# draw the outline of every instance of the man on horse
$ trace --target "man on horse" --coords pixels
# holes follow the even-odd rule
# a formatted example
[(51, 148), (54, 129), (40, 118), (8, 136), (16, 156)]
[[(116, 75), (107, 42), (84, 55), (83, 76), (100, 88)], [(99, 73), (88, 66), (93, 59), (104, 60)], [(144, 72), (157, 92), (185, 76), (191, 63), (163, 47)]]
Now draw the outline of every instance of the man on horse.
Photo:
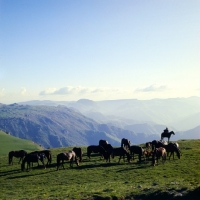
[(166, 129), (164, 129), (164, 133), (168, 134), (169, 132), (168, 128), (166, 126)]

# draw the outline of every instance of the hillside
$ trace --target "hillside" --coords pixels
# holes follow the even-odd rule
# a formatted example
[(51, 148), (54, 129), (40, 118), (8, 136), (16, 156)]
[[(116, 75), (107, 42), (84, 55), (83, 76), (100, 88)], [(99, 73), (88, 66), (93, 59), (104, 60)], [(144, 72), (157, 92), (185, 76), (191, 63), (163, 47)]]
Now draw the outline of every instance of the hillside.
[(8, 152), (14, 150), (20, 150), (22, 149), (28, 151), (28, 152), (43, 149), (38, 145), (36, 144), (31, 141), (18, 138), (10, 135), (2, 131), (0, 131), (0, 145), (1, 147), (0, 156), (7, 155), (8, 155)]
[(93, 120), (84, 116), (80, 113), (64, 106), (33, 106), (13, 104), (11, 105), (0, 105), (0, 129), (4, 130), (8, 132), (17, 137), (30, 140), (36, 143), (41, 145), (46, 148), (53, 147), (60, 147), (65, 146), (80, 145), (85, 146), (91, 144), (98, 144), (97, 140), (103, 139), (107, 140), (114, 145), (118, 145), (123, 137), (131, 138), (134, 141), (139, 142), (139, 139), (135, 133), (131, 131), (104, 124), (99, 124)]
[[(35, 101), (23, 102), (20, 104), (33, 105), (45, 105), (54, 106), (63, 105), (76, 110), (80, 112), (84, 115), (95, 120), (100, 123), (109, 124), (120, 127), (125, 129), (125, 125), (126, 126), (137, 124), (142, 124), (146, 123), (151, 124), (153, 123), (171, 127), (175, 131), (186, 131), (190, 129), (194, 128), (200, 125), (199, 119), (200, 107), (200, 97), (191, 97), (187, 98), (181, 98), (159, 99), (143, 100), (131, 99), (113, 100), (97, 101), (93, 101), (86, 99), (81, 99), (75, 102), (57, 101)], [(137, 133), (134, 129), (133, 131)]]

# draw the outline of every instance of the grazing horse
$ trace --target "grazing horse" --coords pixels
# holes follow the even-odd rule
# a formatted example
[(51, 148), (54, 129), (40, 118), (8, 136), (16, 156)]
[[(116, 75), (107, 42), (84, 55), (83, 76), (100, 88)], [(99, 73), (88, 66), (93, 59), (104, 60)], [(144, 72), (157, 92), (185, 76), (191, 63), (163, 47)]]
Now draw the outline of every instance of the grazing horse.
[(29, 153), (32, 154), (44, 154), (47, 159), (47, 161), (46, 165), (47, 165), (51, 164), (52, 160), (52, 154), (50, 150), (42, 150), (40, 151), (36, 151)]
[(169, 132), (165, 132), (165, 130), (162, 134), (161, 132), (161, 140), (165, 139), (163, 138), (168, 138), (168, 142), (169, 144), (169, 140), (172, 134), (175, 135), (175, 133), (173, 131)]
[(45, 168), (46, 168), (44, 162), (45, 155), (43, 153), (39, 154), (37, 153), (33, 154), (35, 153), (29, 153), (31, 154), (27, 154), (25, 158), (23, 160), (21, 165), (21, 169), (23, 172), (25, 168), (25, 164), (27, 161), (27, 171), (29, 167), (30, 170), (30, 163), (37, 162), (39, 166), (39, 160), (41, 161), (44, 167)]
[(130, 141), (127, 139), (123, 138), (121, 141), (121, 146), (122, 148), (126, 148), (126, 149), (130, 150)]
[(19, 162), (18, 162), (19, 164), (22, 159), (23, 161), (23, 159), (27, 154), (28, 153), (24, 150), (21, 150), (17, 151), (10, 151), (8, 155), (9, 164), (13, 164), (13, 157), (20, 158)]
[(175, 143), (170, 143), (166, 145), (164, 145), (166, 144), (159, 141), (158, 140), (155, 144), (155, 148), (157, 148), (162, 147), (166, 149), (167, 154), (170, 153), (169, 160), (171, 156), (173, 153), (173, 160), (174, 158), (174, 152), (176, 153), (178, 158), (180, 159), (180, 154), (181, 156), (180, 150)]
[(156, 148), (153, 153), (152, 159), (153, 165), (154, 167), (156, 164), (156, 160), (157, 162), (158, 164), (158, 160), (161, 156), (162, 157), (163, 165), (166, 160), (166, 149), (162, 147), (158, 147), (160, 148)]
[(113, 148), (111, 144), (103, 144), (103, 146), (102, 146), (105, 150), (106, 152), (104, 157), (108, 163), (109, 161), (110, 163), (110, 158), (112, 154), (113, 150)]
[(90, 160), (90, 157), (91, 153), (98, 153), (105, 158), (106, 158), (106, 153), (105, 149), (101, 146), (97, 145), (90, 145), (92, 146), (88, 146), (87, 149), (87, 155)]
[(174, 159), (174, 151), (179, 159), (180, 159), (181, 154), (180, 150), (175, 143), (170, 143), (167, 145), (165, 145), (165, 147), (168, 154), (170, 151), (169, 161), (172, 154), (173, 156), (173, 161)]
[(83, 162), (82, 161), (83, 152), (81, 148), (75, 147), (74, 146), (73, 151), (77, 154), (75, 155), (79, 158), (79, 162)]
[(152, 145), (152, 142), (146, 142), (146, 145), (145, 145), (148, 150)]
[(68, 151), (70, 152), (62, 153), (58, 154), (57, 157), (57, 170), (59, 170), (60, 162), (61, 161), (62, 161), (61, 166), (62, 164), (63, 169), (65, 169), (64, 166), (64, 160), (69, 160), (70, 162), (70, 167), (73, 167), (73, 161), (74, 163), (74, 160), (77, 165), (78, 166), (79, 166), (79, 162), (77, 158), (76, 153), (73, 151)]
[(125, 154), (127, 157), (127, 159), (130, 164), (131, 159), (131, 155), (129, 153), (125, 148), (121, 147), (116, 147), (118, 148), (113, 148), (112, 154), (112, 158), (114, 158), (116, 156), (120, 156), (119, 159), (118, 164), (123, 156), (124, 163), (125, 161)]
[(141, 158), (144, 152), (144, 149), (143, 148), (139, 146), (134, 145), (130, 147), (130, 153), (133, 157), (133, 161), (134, 159), (134, 154), (138, 154), (139, 162), (141, 162)]

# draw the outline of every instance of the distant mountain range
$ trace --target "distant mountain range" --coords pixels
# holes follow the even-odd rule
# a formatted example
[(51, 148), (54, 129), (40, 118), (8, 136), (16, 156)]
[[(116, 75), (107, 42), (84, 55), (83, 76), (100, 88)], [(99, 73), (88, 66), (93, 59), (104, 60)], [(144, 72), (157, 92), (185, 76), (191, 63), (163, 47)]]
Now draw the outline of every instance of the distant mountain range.
[(128, 138), (132, 144), (140, 144), (155, 139), (159, 140), (161, 132), (167, 127), (175, 132), (175, 136), (172, 136), (171, 140), (186, 139), (200, 139), (200, 97), (192, 97), (191, 98), (163, 99), (144, 100), (146, 101), (132, 99), (128, 100), (94, 101), (83, 99), (76, 102), (35, 101), (24, 102), (10, 105), (0, 104), (0, 129), (20, 138), (31, 140), (45, 147), (80, 146), (84, 146), (92, 144), (98, 144), (99, 139), (105, 139), (115, 146), (119, 146), (122, 138)]

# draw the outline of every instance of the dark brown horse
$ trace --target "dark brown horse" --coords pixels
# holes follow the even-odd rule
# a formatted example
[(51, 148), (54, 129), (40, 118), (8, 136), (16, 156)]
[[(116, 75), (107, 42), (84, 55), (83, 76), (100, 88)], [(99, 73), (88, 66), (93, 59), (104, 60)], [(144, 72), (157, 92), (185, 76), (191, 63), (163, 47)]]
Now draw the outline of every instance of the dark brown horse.
[(165, 132), (161, 133), (161, 140), (165, 139), (163, 138), (168, 138), (168, 144), (170, 139), (170, 138), (172, 134), (175, 135), (175, 134), (172, 130), (171, 132), (163, 131)]
[(123, 138), (121, 141), (121, 146), (122, 148), (126, 148), (126, 149), (130, 150), (130, 141), (127, 139)]
[(70, 152), (62, 153), (58, 154), (57, 157), (57, 170), (59, 170), (60, 163), (62, 160), (61, 166), (62, 164), (63, 169), (65, 169), (64, 166), (64, 160), (70, 161), (70, 167), (73, 167), (73, 163), (74, 161), (77, 165), (78, 166), (79, 166), (79, 162), (77, 158), (76, 153), (73, 151), (68, 151)]
[(42, 150), (40, 151), (36, 151), (29, 153), (32, 154), (42, 154), (43, 153), (47, 159), (47, 161), (46, 165), (50, 165), (52, 161), (52, 154), (50, 150)]
[(87, 147), (87, 155), (90, 160), (90, 157), (91, 153), (98, 153), (106, 159), (106, 151), (102, 146), (96, 145), (91, 145)]
[(46, 168), (44, 162), (45, 155), (43, 153), (39, 154), (37, 153), (33, 154), (35, 153), (29, 153), (31, 154), (27, 154), (23, 160), (21, 166), (21, 170), (24, 171), (25, 167), (25, 163), (27, 163), (27, 170), (30, 169), (30, 163), (32, 163), (37, 162), (39, 166), (39, 161), (41, 161), (44, 167), (45, 168)]
[(113, 148), (112, 154), (112, 158), (116, 157), (114, 156), (119, 156), (119, 159), (118, 164), (123, 156), (124, 163), (125, 161), (125, 156), (127, 156), (127, 159), (130, 164), (131, 158), (131, 156), (127, 150), (128, 149), (126, 149), (122, 147), (116, 147), (118, 148)]
[(24, 150), (21, 150), (17, 151), (10, 151), (8, 155), (9, 164), (13, 164), (13, 157), (20, 158), (19, 162), (18, 162), (19, 164), (22, 159), (23, 161), (23, 159), (27, 154), (28, 153)]
[(102, 146), (110, 143), (107, 142), (109, 141), (104, 140), (99, 140), (99, 145)]
[(82, 161), (83, 152), (81, 148), (75, 147), (74, 146), (73, 151), (77, 154), (75, 155), (79, 158), (79, 162), (83, 162)]
[(140, 163), (141, 161), (141, 157), (143, 156), (144, 150), (143, 148), (139, 146), (134, 145), (130, 147), (130, 153), (133, 157), (133, 161), (134, 159), (134, 154), (138, 154), (138, 158)]
[(166, 160), (167, 152), (166, 154), (166, 149), (162, 147), (158, 147), (160, 148), (156, 148), (153, 153), (152, 159), (153, 165), (154, 167), (156, 164), (156, 160), (158, 164), (158, 160), (161, 156), (162, 157), (163, 165)]

